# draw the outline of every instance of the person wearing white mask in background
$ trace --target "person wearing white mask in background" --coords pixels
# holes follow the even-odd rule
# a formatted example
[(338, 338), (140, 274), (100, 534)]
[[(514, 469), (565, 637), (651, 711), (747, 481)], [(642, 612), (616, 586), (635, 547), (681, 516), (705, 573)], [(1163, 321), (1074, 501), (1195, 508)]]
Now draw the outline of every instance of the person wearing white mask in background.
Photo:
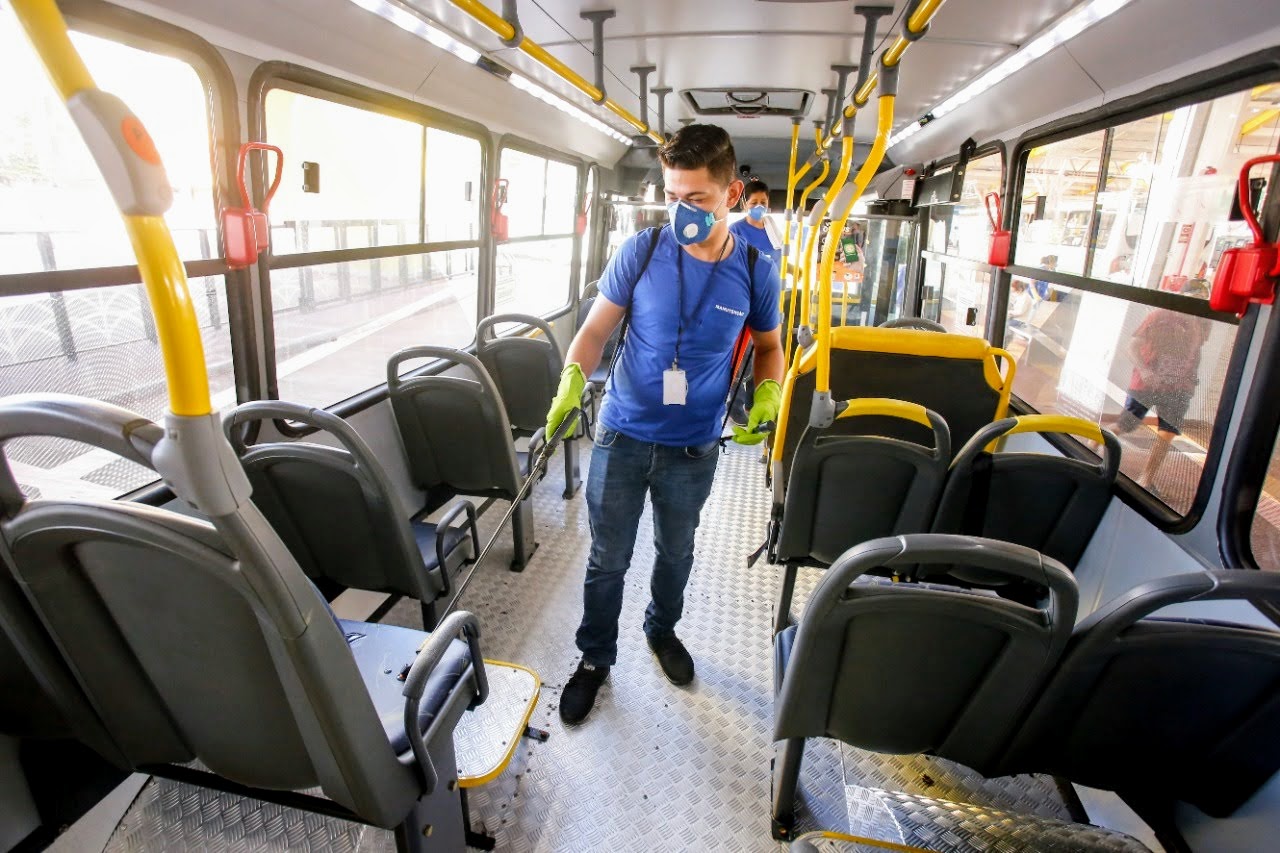
[(768, 218), (769, 210), (769, 189), (765, 183), (754, 177), (747, 181), (742, 196), (741, 207), (747, 213), (746, 217), (732, 224), (729, 229), (735, 236), (756, 247), (760, 254), (777, 263), (778, 259), (780, 242)]

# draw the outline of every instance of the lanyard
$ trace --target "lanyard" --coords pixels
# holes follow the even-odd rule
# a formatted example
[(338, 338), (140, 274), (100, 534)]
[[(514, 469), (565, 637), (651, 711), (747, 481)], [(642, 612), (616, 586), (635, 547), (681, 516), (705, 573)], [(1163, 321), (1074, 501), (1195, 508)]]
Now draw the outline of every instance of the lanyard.
[[(680, 347), (680, 343), (685, 323), (684, 302), (683, 257), (685, 253), (683, 247), (677, 245), (677, 266), (679, 299), (678, 308), (678, 325), (676, 342), (672, 365), (672, 369), (678, 369), (678, 362)], [(714, 277), (732, 235), (727, 234), (719, 253), (705, 282), (703, 291), (695, 307), (694, 314), (695, 318), (701, 315), (707, 296), (710, 292)]]

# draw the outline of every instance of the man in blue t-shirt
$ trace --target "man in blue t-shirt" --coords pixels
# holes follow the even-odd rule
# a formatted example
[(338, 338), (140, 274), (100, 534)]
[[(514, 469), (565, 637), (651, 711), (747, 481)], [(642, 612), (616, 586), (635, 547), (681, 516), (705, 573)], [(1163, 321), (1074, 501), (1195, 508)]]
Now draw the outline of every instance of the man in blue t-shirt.
[(605, 341), (630, 312), (598, 421), (586, 493), (592, 538), (584, 586), (584, 614), (575, 638), (583, 658), (560, 696), (560, 716), (568, 725), (582, 722), (593, 707), (598, 690), (616, 661), (618, 628), (624, 585), (647, 492), (652, 502), (656, 554), (643, 632), (667, 679), (680, 686), (693, 681), (694, 661), (673, 631), (682, 614), (684, 591), (693, 562), (694, 534), (714, 477), (735, 341), (745, 326), (754, 342), (756, 391), (747, 426), (734, 429), (736, 442), (755, 445), (766, 437), (754, 427), (777, 418), (784, 361), (778, 330), (779, 278), (775, 264), (761, 255), (751, 276), (746, 242), (731, 235), (724, 219), (742, 194), (742, 183), (735, 179), (735, 154), (727, 132), (717, 126), (692, 124), (680, 129), (659, 149), (670, 223), (657, 232), (644, 231), (627, 240), (610, 261), (599, 283), (600, 296), (569, 347), (559, 392), (548, 414), (547, 432), (550, 436), (581, 398), (585, 379), (599, 365)]
[(742, 196), (742, 205), (747, 215), (730, 226), (730, 232), (736, 237), (756, 247), (761, 255), (775, 261), (779, 252), (771, 237), (767, 218), (769, 211), (769, 190), (766, 184), (757, 178), (752, 178), (746, 183)]

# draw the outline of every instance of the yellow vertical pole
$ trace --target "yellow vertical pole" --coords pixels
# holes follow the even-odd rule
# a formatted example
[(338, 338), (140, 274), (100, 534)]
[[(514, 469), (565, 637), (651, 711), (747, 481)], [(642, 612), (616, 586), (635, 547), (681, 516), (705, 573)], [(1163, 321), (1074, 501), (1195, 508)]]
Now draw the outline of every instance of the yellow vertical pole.
[[(156, 324), (157, 337), (164, 359), (171, 411), (179, 415), (208, 415), (211, 409), (203, 347), (185, 273), (165, 221), (159, 213), (127, 214), (121, 213), (135, 251)], [(101, 94), (69, 37), (66, 23), (53, 0), (13, 0), (12, 7), (60, 96), (67, 102), (79, 95)], [(124, 157), (137, 157), (154, 167), (161, 163), (148, 134), (136, 118), (128, 114), (122, 123), (109, 129), (120, 136), (97, 142), (101, 145), (115, 144)]]

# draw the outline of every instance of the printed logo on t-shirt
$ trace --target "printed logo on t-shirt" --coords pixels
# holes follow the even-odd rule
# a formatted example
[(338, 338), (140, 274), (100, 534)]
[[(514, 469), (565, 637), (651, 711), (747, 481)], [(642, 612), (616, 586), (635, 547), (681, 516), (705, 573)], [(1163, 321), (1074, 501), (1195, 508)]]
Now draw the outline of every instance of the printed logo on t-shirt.
[(714, 305), (716, 309), (733, 315), (739, 317), (745, 316), (746, 312), (738, 310), (718, 304)]

